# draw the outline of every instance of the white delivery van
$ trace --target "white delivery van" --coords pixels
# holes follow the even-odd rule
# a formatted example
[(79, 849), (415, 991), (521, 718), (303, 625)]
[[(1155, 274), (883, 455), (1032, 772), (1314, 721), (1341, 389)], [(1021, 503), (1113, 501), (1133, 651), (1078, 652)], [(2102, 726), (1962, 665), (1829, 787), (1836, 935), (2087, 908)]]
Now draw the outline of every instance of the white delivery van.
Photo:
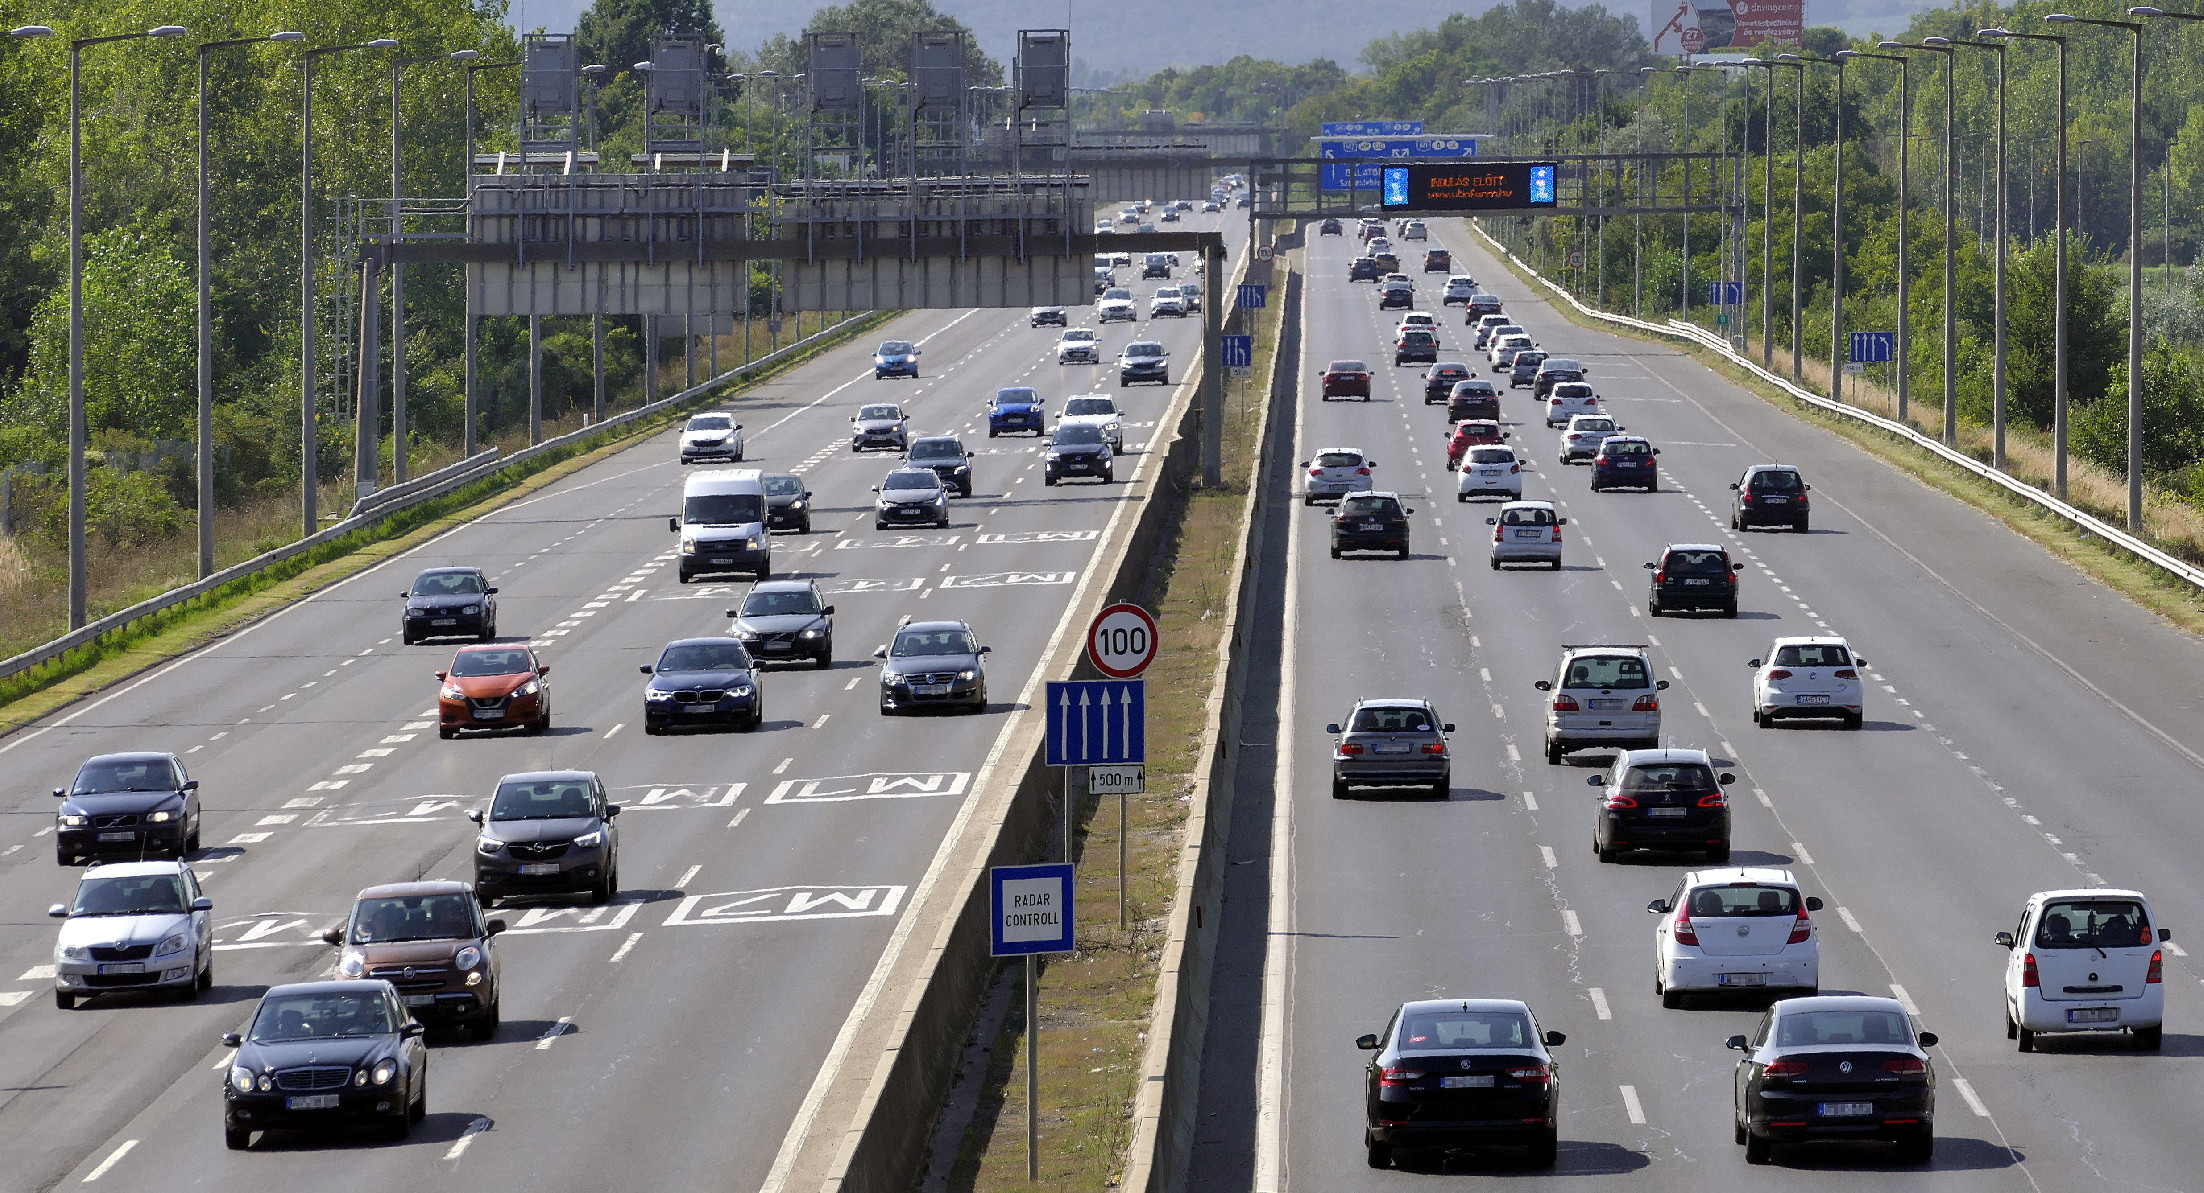
[(761, 580), (770, 574), (771, 541), (766, 524), (766, 499), (760, 469), (719, 469), (694, 473), (685, 479), (681, 514), (669, 519), (669, 528), (680, 535), (679, 580), (685, 584), (698, 574), (746, 572)]

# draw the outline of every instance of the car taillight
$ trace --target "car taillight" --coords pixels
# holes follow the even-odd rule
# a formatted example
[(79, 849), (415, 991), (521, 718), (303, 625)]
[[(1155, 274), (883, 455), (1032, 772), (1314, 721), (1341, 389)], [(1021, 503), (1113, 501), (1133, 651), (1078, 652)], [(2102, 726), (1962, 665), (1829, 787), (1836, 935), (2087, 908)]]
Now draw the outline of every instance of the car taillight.
[(1442, 755), (1447, 751), (1444, 741), (1425, 743), (1421, 746), (1421, 753), (1429, 755)]
[(1551, 704), (1551, 710), (1559, 712), (1564, 711), (1571, 712), (1580, 711), (1580, 705), (1574, 697), (1564, 694), (1557, 694)]
[(1786, 669), (1777, 668), (1769, 671), (1767, 675), (1768, 679), (1772, 680), (1792, 678), (1793, 672)]
[(1552, 528), (1552, 536), (1551, 541), (1556, 544), (1562, 543), (1562, 532), (1560, 527), (1557, 525)]
[(1311, 467), (1308, 474), (1313, 477), (1322, 477), (1325, 471), (1320, 467)]
[(1755, 503), (1756, 498), (1751, 492), (1746, 492), (1741, 495), (1741, 503), (1749, 505)]
[(1359, 467), (1357, 470), (1357, 475), (1366, 476), (1370, 475), (1370, 471), (1368, 467)]
[(1611, 793), (1603, 800), (1603, 806), (1609, 809), (1630, 809), (1639, 807), (1638, 801), (1633, 797), (1619, 793)]
[(1519, 464), (1512, 464), (1509, 470), (1511, 474), (1519, 474), (1521, 470)]
[(1672, 930), (1673, 938), (1676, 943), (1695, 946), (1699, 944), (1694, 926), (1691, 922), (1687, 912), (1679, 912)]
[(1787, 943), (1792, 944), (1806, 943), (1811, 938), (1811, 926), (1807, 914), (1802, 910), (1795, 921)]
[(1339, 748), (1339, 752), (1344, 755), (1362, 755), (1365, 751), (1365, 747), (1359, 744), (1351, 743), (1342, 743)]
[(1562, 399), (1555, 397), (1550, 400), (1550, 405), (1557, 406), (1562, 405)]
[(2162, 984), (2162, 951), (2154, 950), (2146, 977), (2146, 984)]
[(2036, 960), (2032, 953), (2023, 955), (2023, 972), (2021, 978), (2021, 985), (2025, 988), (2040, 988), (2040, 979)]
[(1632, 707), (1632, 712), (1658, 712), (1660, 707), (1657, 697), (1651, 694), (1647, 694), (1639, 697), (1634, 700)]
[(1856, 670), (1848, 668), (1836, 670), (1833, 674), (1833, 678), (1844, 679), (1854, 679), (1858, 678)]
[(1493, 538), (1495, 542), (1503, 541), (1505, 534), (1505, 527), (1496, 524), (1494, 529)]
[(1425, 1076), (1424, 1071), (1398, 1067), (1386, 1067), (1381, 1074), (1381, 1084), (1391, 1086), (1404, 1085), (1420, 1079)]
[(1808, 1063), (1800, 1061), (1781, 1060), (1771, 1062), (1763, 1068), (1763, 1077), (1782, 1079), (1805, 1075), (1808, 1071)]
[(1546, 1085), (1551, 1083), (1552, 1075), (1550, 1067), (1542, 1063), (1508, 1070), (1508, 1075), (1523, 1084), (1538, 1085)]
[[(1654, 577), (1654, 581), (1656, 585), (1665, 584), (1665, 570), (1656, 570)], [(1595, 459), (1595, 463), (1600, 462)]]
[(1902, 1057), (1885, 1061), (1882, 1066), (1887, 1072), (1903, 1075), (1926, 1075), (1927, 1065), (1922, 1059), (1913, 1057)]
[(1716, 792), (1701, 796), (1696, 805), (1703, 808), (1721, 808), (1727, 806), (1726, 795), (1720, 792)]

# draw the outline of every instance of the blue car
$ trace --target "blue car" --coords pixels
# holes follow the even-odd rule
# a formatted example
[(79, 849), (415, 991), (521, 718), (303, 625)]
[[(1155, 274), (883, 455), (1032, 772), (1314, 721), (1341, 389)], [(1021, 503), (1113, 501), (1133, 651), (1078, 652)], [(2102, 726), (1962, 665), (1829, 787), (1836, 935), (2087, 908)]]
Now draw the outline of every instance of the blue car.
[(1015, 432), (1029, 432), (1039, 437), (1044, 431), (1044, 415), (1042, 402), (1035, 390), (1029, 387), (1011, 387), (999, 390), (987, 407), (989, 437)]
[(916, 379), (919, 375), (917, 359), (922, 351), (909, 341), (886, 341), (881, 343), (874, 356), (875, 378), (880, 379), (892, 376), (906, 376)]
[(641, 665), (640, 670), (649, 676), (644, 693), (644, 726), (646, 734), (657, 735), (671, 728), (699, 725), (755, 730), (763, 721), (763, 696), (754, 661), (742, 640), (729, 637), (704, 637), (673, 641), (664, 648), (656, 663)]
[(1640, 488), (1650, 492), (1658, 490), (1658, 450), (1642, 437), (1611, 435), (1603, 439), (1593, 460), (1590, 488), (1595, 492), (1611, 488)]

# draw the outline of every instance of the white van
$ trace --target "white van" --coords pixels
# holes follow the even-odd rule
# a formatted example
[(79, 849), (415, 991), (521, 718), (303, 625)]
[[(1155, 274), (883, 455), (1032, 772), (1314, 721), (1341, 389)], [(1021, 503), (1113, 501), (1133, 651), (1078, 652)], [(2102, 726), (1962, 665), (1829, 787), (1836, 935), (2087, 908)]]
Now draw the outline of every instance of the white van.
[(680, 535), (679, 581), (686, 585), (696, 574), (746, 572), (761, 580), (770, 574), (771, 542), (766, 523), (766, 498), (760, 469), (720, 469), (694, 473), (684, 480), (682, 514), (669, 519), (669, 529)]
[(2005, 985), (2007, 1039), (2016, 1040), (2018, 1052), (2034, 1052), (2039, 1034), (2074, 1032), (2125, 1032), (2137, 1050), (2158, 1051), (2162, 1041), (2164, 1011), (2163, 944), (2171, 939), (2171, 930), (2158, 926), (2143, 894), (2111, 887), (2044, 891), (2028, 898), (2015, 931), (1996, 933), (1996, 942), (2008, 950)]

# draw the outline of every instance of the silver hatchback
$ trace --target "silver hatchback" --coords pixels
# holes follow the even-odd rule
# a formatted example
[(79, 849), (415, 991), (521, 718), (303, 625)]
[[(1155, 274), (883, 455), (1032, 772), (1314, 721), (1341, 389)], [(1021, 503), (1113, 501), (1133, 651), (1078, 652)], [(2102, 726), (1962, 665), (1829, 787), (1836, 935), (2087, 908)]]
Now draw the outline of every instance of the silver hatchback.
[(1347, 798), (1352, 787), (1408, 786), (1428, 789), (1433, 796), (1445, 799), (1451, 792), (1450, 755), (1446, 737), (1455, 726), (1440, 721), (1430, 702), (1413, 699), (1368, 699), (1357, 702), (1344, 724), (1327, 725), (1327, 732), (1335, 736), (1332, 764), (1332, 793), (1335, 798)]
[(1548, 764), (1559, 765), (1569, 750), (1592, 747), (1657, 749), (1662, 721), (1658, 693), (1669, 686), (1667, 681), (1654, 681), (1644, 645), (1565, 644), (1555, 680), (1538, 680), (1537, 689), (1550, 694), (1545, 733), (1545, 751)]

